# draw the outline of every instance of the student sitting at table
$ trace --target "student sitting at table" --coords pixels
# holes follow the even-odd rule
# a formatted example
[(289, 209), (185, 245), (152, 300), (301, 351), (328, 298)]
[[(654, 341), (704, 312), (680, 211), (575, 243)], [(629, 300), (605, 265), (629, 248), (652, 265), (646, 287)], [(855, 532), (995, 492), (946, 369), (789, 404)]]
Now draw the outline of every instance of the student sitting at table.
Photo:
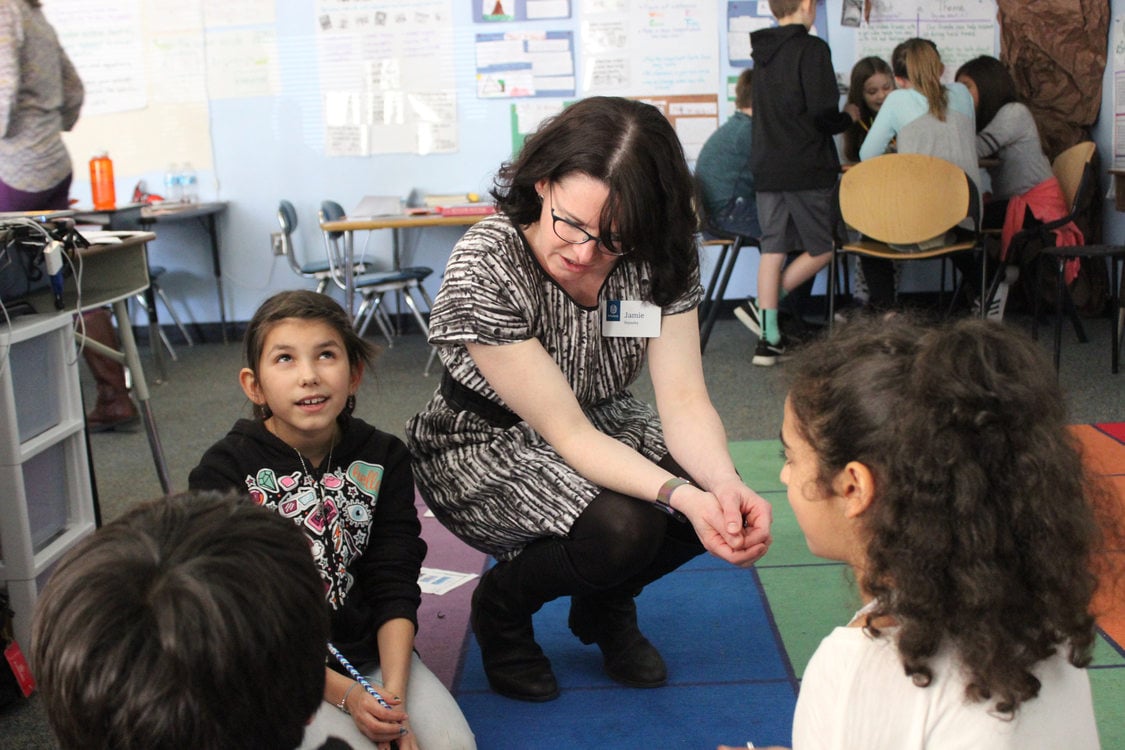
[[(943, 85), (940, 80), (944, 67), (936, 45), (928, 39), (912, 38), (898, 45), (892, 55), (892, 67), (898, 88), (887, 96), (859, 152), (862, 161), (883, 155), (894, 138), (898, 153), (920, 153), (944, 159), (960, 167), (979, 186), (979, 170), (975, 142), (975, 112), (971, 95), (964, 85), (957, 83)], [(870, 294), (869, 302), (875, 309), (888, 308), (894, 303), (895, 289), (892, 262), (876, 258), (860, 257)], [(954, 262), (971, 291), (975, 293), (973, 262), (962, 255), (953, 255)]]
[[(1036, 122), (1027, 106), (1020, 102), (1012, 77), (1001, 61), (993, 57), (981, 56), (968, 61), (957, 70), (956, 80), (967, 87), (976, 106), (977, 136), (976, 143), (977, 153), (981, 158), (994, 157), (999, 163), (988, 168), (992, 190), (991, 199), (986, 199), (982, 226), (1001, 228), (1000, 258), (1006, 260), (1012, 239), (1021, 229), (1063, 218), (1069, 210), (1060, 185), (1043, 150)], [(1072, 221), (1055, 230), (1058, 245), (1080, 245), (1084, 243), (1083, 234)]]

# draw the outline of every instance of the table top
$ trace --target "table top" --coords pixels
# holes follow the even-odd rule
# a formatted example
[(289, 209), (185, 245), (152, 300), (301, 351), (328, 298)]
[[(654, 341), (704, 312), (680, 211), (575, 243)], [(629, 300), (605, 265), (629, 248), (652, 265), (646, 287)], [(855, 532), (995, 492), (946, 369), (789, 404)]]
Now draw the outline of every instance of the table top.
[(417, 214), (415, 215), (397, 215), (389, 216), (344, 218), (320, 223), (322, 231), (341, 232), (386, 229), (404, 229), (440, 226), (469, 226), (496, 214), (451, 215), (431, 214)]
[(215, 214), (223, 211), (229, 206), (229, 201), (213, 201), (209, 202), (167, 202), (154, 204), (144, 203), (124, 204), (111, 209), (76, 208), (73, 214), (78, 221), (104, 225), (109, 224), (120, 224), (124, 221), (153, 222), (164, 220), (176, 220), (193, 218)]

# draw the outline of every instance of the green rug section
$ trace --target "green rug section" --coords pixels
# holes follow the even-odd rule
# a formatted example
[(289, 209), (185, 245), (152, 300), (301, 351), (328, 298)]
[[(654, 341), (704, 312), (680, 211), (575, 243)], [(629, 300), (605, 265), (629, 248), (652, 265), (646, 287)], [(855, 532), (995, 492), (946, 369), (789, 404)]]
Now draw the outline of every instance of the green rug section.
[[(798, 680), (802, 676), (809, 660), (821, 641), (833, 628), (848, 623), (860, 603), (851, 571), (842, 564), (817, 558), (810, 553), (786, 497), (786, 490), (778, 478), (783, 462), (780, 442), (776, 440), (734, 442), (729, 445), (737, 468), (748, 485), (768, 500), (773, 508), (773, 541), (769, 553), (755, 567), (765, 593), (768, 607), (779, 632), (788, 659)], [(1125, 693), (1125, 657), (1120, 649), (1103, 637), (1099, 637), (1094, 651), (1093, 668), (1089, 670), (1101, 743), (1105, 748), (1125, 748), (1125, 703), (1120, 699)]]

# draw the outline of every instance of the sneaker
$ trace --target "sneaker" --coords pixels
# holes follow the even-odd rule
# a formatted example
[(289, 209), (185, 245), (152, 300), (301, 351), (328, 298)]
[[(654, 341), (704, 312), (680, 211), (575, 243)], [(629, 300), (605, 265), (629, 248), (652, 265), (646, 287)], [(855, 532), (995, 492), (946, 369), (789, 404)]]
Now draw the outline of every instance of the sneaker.
[[(985, 318), (998, 321), (1003, 320), (1003, 316), (1010, 289), (1010, 284), (1006, 281), (1001, 281), (998, 285), (995, 293), (989, 303)], [(980, 297), (976, 298), (973, 303), (971, 313), (975, 317), (979, 317), (980, 313), (981, 301)]]
[(751, 332), (760, 337), (762, 332), (760, 317), (754, 298), (748, 298), (746, 301), (741, 303), (735, 308), (734, 313), (737, 319), (745, 325)]
[(788, 358), (786, 343), (784, 339), (780, 340), (777, 344), (771, 344), (764, 338), (760, 338), (756, 347), (752, 360), (752, 365), (763, 366), (772, 366), (779, 362), (783, 362)]

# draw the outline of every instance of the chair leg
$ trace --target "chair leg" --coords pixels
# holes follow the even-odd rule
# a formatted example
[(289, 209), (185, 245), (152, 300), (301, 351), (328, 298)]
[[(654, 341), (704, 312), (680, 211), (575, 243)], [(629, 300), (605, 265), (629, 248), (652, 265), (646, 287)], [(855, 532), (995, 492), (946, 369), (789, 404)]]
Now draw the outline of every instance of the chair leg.
[(1060, 369), (1061, 349), (1061, 338), (1064, 298), (1066, 294), (1065, 275), (1065, 259), (1060, 257), (1058, 263), (1056, 289), (1056, 308), (1054, 338), (1054, 362), (1057, 373)]
[(418, 306), (412, 295), (411, 287), (403, 290), (403, 297), (407, 305), (410, 309), (423, 334), (428, 338), (428, 326), (424, 318), (421, 314)]
[(1111, 322), (1111, 373), (1116, 375), (1119, 371), (1119, 365), (1121, 342), (1119, 333), (1122, 327), (1122, 320), (1125, 316), (1125, 307), (1121, 307), (1120, 282), (1118, 268), (1119, 263), (1117, 257), (1110, 257), (1110, 299), (1115, 308), (1111, 308), (1110, 314)]
[(186, 341), (188, 346), (193, 346), (194, 343), (186, 328), (172, 306), (169, 299), (160, 286), (155, 286), (155, 291), (167, 309), (175, 324), (179, 329)]
[(714, 300), (714, 293), (718, 283), (729, 250), (729, 246), (723, 245), (707, 286), (703, 300), (700, 309), (700, 318), (701, 322), (705, 319)]
[[(741, 250), (742, 238), (737, 237), (731, 247), (730, 258), (723, 271), (722, 277), (716, 293), (716, 298), (711, 301), (708, 306), (707, 318), (701, 331), (700, 339), (701, 353), (704, 352), (712, 330), (717, 318), (722, 299), (724, 295)], [(726, 253), (725, 247), (719, 260), (725, 259)]]
[[(155, 329), (160, 342), (173, 361), (178, 361), (178, 358), (166, 334), (161, 326), (157, 325)], [(148, 303), (144, 295), (136, 295), (135, 299), (141, 304), (144, 309), (147, 309)], [(150, 345), (157, 346), (157, 342), (150, 342)]]
[[(835, 305), (837, 289), (837, 277), (840, 259), (835, 246), (832, 251), (832, 256), (830, 262), (830, 271), (828, 281), (829, 291), (827, 324), (829, 333), (833, 331), (835, 315)], [(846, 277), (847, 271), (845, 254), (842, 271), (842, 274)]]

